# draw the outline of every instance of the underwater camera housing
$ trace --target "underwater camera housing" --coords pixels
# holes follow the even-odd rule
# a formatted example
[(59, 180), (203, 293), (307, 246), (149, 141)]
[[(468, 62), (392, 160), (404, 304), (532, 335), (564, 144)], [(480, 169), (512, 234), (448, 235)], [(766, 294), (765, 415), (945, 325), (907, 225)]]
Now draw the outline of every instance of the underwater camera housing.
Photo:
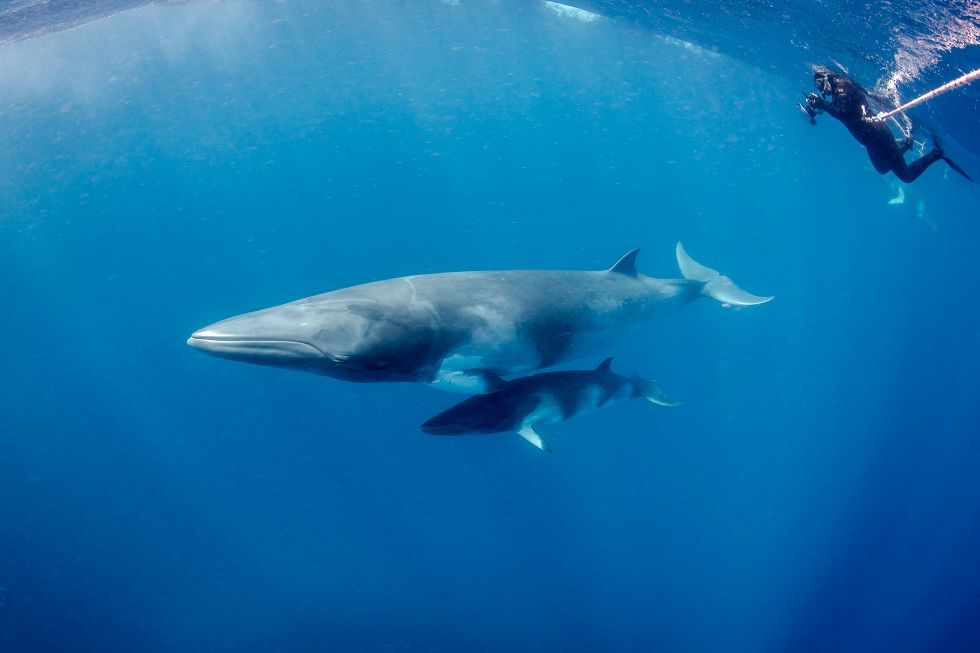
[(816, 125), (815, 117), (816, 113), (814, 109), (808, 104), (798, 103), (798, 107), (801, 112), (804, 119), (808, 121), (812, 125)]

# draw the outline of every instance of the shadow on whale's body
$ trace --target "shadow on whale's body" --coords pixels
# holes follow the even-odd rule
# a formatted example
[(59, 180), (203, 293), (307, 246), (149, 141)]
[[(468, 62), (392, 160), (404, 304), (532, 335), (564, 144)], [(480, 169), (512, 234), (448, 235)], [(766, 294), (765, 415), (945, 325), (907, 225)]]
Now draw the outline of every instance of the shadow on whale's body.
[(678, 242), (676, 252), (682, 279), (659, 279), (640, 274), (634, 265), (638, 250), (632, 250), (606, 271), (515, 270), (441, 273), (396, 278), (333, 291), (220, 321), (193, 333), (188, 344), (209, 354), (238, 361), (297, 369), (355, 382), (422, 382), (441, 389), (473, 394), (501, 388), (501, 377), (526, 373), (605, 350), (620, 334), (645, 321), (677, 310), (698, 297), (709, 297), (726, 305), (754, 305), (772, 300), (742, 291), (727, 277), (692, 260)]

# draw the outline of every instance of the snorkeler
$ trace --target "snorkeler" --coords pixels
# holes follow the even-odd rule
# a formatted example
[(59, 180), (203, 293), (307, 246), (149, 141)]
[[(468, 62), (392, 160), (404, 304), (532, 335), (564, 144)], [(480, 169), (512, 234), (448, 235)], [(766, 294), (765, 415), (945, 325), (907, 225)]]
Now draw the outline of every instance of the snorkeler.
[(911, 135), (898, 142), (884, 121), (874, 119), (874, 113), (871, 108), (869, 94), (853, 78), (824, 69), (818, 69), (814, 74), (814, 84), (819, 93), (806, 94), (806, 106), (800, 106), (812, 124), (816, 124), (815, 114), (825, 112), (842, 122), (856, 140), (866, 147), (871, 162), (878, 174), (885, 174), (891, 171), (903, 182), (910, 183), (916, 180), (931, 164), (942, 159), (955, 171), (972, 182), (972, 177), (945, 155), (938, 138), (932, 134), (933, 149), (908, 165), (903, 157), (913, 144)]

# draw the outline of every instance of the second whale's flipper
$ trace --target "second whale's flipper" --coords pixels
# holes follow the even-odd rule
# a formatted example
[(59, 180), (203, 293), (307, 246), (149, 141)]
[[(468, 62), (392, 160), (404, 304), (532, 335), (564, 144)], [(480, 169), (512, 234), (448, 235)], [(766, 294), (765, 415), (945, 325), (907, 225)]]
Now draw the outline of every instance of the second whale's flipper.
[(678, 265), (682, 274), (685, 279), (703, 282), (701, 294), (727, 305), (745, 306), (761, 304), (772, 300), (774, 296), (757, 296), (747, 292), (738, 287), (731, 279), (715, 270), (702, 265), (688, 255), (679, 241), (676, 247), (676, 253)]
[(535, 430), (532, 425), (524, 425), (518, 432), (519, 435), (533, 445), (543, 451), (550, 453), (552, 450), (550, 446)]

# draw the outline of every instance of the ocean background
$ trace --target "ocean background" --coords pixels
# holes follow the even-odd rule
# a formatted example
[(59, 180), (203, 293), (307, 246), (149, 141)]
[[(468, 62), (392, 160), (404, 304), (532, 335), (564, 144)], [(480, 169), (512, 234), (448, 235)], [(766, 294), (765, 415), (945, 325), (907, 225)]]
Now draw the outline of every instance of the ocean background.
[[(894, 204), (900, 184), (873, 171), (862, 148), (829, 116), (809, 126), (794, 106), (812, 86), (811, 64), (839, 62), (867, 84), (910, 98), (980, 65), (980, 11), (976, 2), (812, 3), (582, 3), (589, 15), (541, 2), (479, 1), (197, 2), (3, 3), (0, 14), (0, 652), (387, 651), (980, 651), (980, 209), (979, 189), (937, 163)], [(630, 401), (542, 430), (556, 450), (547, 456), (514, 435), (432, 438), (417, 427), (461, 397), (410, 384), (360, 384), (206, 357), (184, 345), (189, 333), (218, 319), (349, 285), (407, 274), (476, 269), (603, 269), (637, 246), (641, 272), (675, 278), (675, 242), (771, 303), (736, 311), (703, 301), (643, 328), (611, 351), (616, 371), (650, 376), (684, 405), (671, 409)], [(912, 115), (944, 137), (947, 153), (980, 179), (980, 88), (946, 94)], [(594, 368), (601, 355), (565, 367)]]

